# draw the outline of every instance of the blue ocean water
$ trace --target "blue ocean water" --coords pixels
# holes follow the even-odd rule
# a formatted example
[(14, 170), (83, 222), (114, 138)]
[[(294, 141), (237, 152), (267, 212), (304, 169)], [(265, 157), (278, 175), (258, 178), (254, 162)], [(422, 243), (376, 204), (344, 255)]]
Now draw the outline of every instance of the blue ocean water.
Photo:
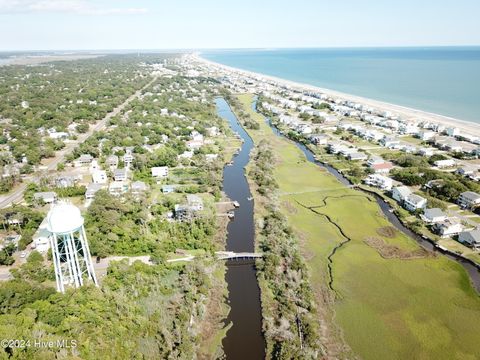
[(464, 120), (480, 123), (480, 47), (432, 47), (430, 48), (366, 48), (242, 50), (219, 50), (202, 52), (201, 56), (212, 61), (243, 69), (352, 94), (453, 117)]

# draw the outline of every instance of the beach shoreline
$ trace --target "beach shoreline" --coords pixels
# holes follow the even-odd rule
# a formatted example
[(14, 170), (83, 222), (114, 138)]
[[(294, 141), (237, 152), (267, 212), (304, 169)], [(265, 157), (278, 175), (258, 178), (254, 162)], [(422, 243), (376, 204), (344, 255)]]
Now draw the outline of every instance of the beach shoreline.
[(280, 85), (303, 91), (308, 91), (319, 92), (335, 99), (339, 99), (349, 101), (366, 105), (379, 110), (392, 113), (398, 116), (405, 121), (426, 122), (436, 123), (449, 127), (456, 127), (464, 134), (472, 135), (480, 137), (480, 124), (426, 111), (364, 97), (324, 88), (304, 83), (289, 80), (277, 77), (233, 67), (212, 61), (204, 58), (198, 53), (191, 55), (194, 60), (208, 65), (217, 67), (225, 71), (231, 72), (255, 78), (259, 80), (263, 80), (272, 81)]

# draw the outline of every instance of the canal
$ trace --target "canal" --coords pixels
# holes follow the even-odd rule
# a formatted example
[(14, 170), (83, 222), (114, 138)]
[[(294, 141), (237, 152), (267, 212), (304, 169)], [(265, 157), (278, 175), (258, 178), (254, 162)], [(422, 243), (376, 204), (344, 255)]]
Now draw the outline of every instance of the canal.
[[(262, 314), (259, 288), (256, 275), (255, 261), (247, 260), (227, 262), (226, 280), (228, 285), (230, 311), (226, 324), (233, 323), (223, 341), (223, 349), (228, 360), (261, 359), (265, 358), (265, 342), (262, 331)], [(230, 200), (238, 202), (240, 206), (235, 211), (235, 219), (228, 224), (226, 248), (228, 251), (241, 252), (254, 252), (255, 248), (254, 237), (254, 206), (248, 182), (245, 176), (245, 166), (249, 163), (250, 152), (254, 145), (252, 140), (240, 124), (227, 103), (223, 98), (216, 98), (217, 115), (227, 120), (233, 132), (237, 133), (243, 141), (240, 151), (234, 158), (231, 166), (225, 166), (223, 173), (223, 190)]]
[[(393, 226), (411, 238), (415, 240), (426, 250), (442, 254), (452, 260), (457, 262), (462, 265), (467, 272), (470, 278), (472, 286), (480, 293), (480, 270), (474, 263), (458, 255), (447, 252), (437, 247), (432, 241), (423, 238), (405, 226), (393, 212), (389, 205), (384, 201), (382, 197), (375, 193), (364, 191), (375, 198), (382, 211), (385, 216)], [(312, 151), (300, 142), (294, 141), (296, 145), (304, 154), (307, 160), (325, 169), (337, 179), (341, 183), (346, 186), (351, 185), (350, 181), (337, 170), (331, 166), (318, 161)], [(269, 119), (265, 117), (265, 120), (270, 127), (277, 136), (287, 138), (273, 125), (272, 125)], [(257, 112), (256, 107), (256, 101), (254, 101), (252, 105), (252, 109)]]

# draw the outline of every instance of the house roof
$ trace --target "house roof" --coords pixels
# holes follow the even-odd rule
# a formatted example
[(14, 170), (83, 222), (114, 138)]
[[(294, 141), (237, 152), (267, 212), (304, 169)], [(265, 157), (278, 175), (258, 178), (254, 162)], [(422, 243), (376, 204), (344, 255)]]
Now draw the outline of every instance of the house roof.
[(114, 174), (115, 176), (119, 176), (126, 175), (127, 172), (125, 168), (121, 168), (123, 169), (115, 169)]
[(480, 199), (480, 194), (470, 191), (465, 192), (461, 193), (461, 196), (466, 199), (471, 201), (475, 201)]
[(411, 193), (413, 194), (408, 195), (407, 199), (406, 199), (408, 202), (416, 205), (420, 203), (425, 201), (426, 199), (416, 194)]
[(404, 197), (405, 197), (411, 194), (411, 190), (406, 186), (398, 186), (393, 189), (399, 193)]
[(38, 199), (39, 198), (45, 198), (52, 197), (56, 197), (57, 194), (54, 192), (38, 192), (34, 194), (34, 198)]
[(479, 243), (480, 245), (480, 230), (476, 229), (471, 231), (461, 233), (461, 236), (464, 237), (466, 236), (470, 238), (472, 240), (469, 242), (474, 243)]
[(373, 163), (371, 167), (375, 170), (378, 170), (389, 169), (393, 168), (393, 164), (390, 162), (384, 162), (382, 163), (374, 164)]
[(447, 216), (446, 215), (440, 208), (429, 208), (431, 209), (426, 209), (424, 212), (424, 216), (431, 219), (439, 217)]
[(147, 185), (144, 182), (140, 181), (136, 181), (131, 184), (132, 191), (133, 190), (145, 190), (147, 189)]
[(103, 185), (101, 184), (94, 183), (90, 183), (89, 185), (88, 183), (87, 190), (85, 191), (90, 192), (95, 192), (103, 188)]

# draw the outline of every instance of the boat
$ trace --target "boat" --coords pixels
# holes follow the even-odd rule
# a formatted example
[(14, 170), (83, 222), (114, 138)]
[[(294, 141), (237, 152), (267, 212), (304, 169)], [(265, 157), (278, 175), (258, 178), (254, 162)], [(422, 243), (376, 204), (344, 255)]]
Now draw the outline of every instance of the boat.
[(233, 201), (232, 203), (235, 208), (239, 208), (240, 206), (239, 202), (237, 201)]
[(228, 213), (227, 211), (227, 215), (229, 219), (233, 219), (235, 217), (235, 213), (233, 211), (229, 211)]
[(253, 199), (253, 197), (248, 197), (247, 199), (248, 201), (252, 201)]

